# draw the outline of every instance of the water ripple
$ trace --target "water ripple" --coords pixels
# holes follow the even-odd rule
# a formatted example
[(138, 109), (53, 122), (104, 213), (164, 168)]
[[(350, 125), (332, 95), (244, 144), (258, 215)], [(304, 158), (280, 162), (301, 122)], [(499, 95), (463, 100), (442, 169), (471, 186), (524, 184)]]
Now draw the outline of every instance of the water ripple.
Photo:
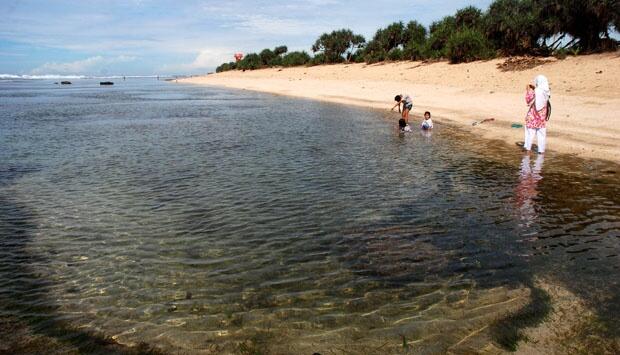
[[(43, 304), (50, 317), (109, 334), (125, 344), (144, 340), (172, 351), (202, 350), (206, 341), (224, 352), (235, 351), (237, 342), (262, 336), (274, 352), (289, 353), (321, 351), (345, 345), (354, 350), (390, 343), (385, 349), (398, 349), (405, 335), (417, 350), (444, 352), (467, 335), (528, 302), (528, 286), (536, 273), (551, 273), (588, 299), (619, 293), (613, 282), (591, 294), (586, 284), (619, 277), (620, 185), (616, 176), (592, 173), (617, 169), (599, 162), (585, 167), (582, 162), (552, 154), (543, 162), (474, 138), (443, 124), (431, 136), (394, 134), (393, 125), (376, 112), (277, 97), (204, 88), (143, 84), (104, 91), (94, 88), (60, 92), (39, 89), (18, 94), (4, 92), (0, 178), (0, 299), (22, 307), (1, 310), (25, 318)], [(610, 303), (600, 304), (599, 311), (616, 311)]]

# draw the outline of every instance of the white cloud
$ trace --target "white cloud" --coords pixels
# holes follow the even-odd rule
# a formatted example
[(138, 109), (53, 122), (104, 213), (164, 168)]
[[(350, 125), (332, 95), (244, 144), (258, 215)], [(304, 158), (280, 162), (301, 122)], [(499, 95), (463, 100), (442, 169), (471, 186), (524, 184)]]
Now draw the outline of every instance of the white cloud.
[(136, 59), (137, 57), (120, 55), (122, 56), (111, 57), (95, 56), (81, 60), (70, 62), (63, 62), (59, 63), (55, 62), (48, 62), (32, 70), (31, 73), (36, 75), (41, 74), (81, 74), (104, 68), (105, 66), (113, 64), (130, 62)]
[(302, 35), (311, 32), (318, 32), (317, 28), (321, 28), (323, 26), (317, 26), (316, 21), (312, 23), (299, 19), (282, 18), (257, 14), (253, 15), (248, 15), (238, 16), (238, 21), (234, 25), (235, 27), (245, 29), (252, 33), (258, 33), (268, 35), (285, 35), (289, 36), (294, 35)]
[(195, 59), (191, 63), (170, 65), (165, 65), (159, 68), (159, 71), (164, 73), (183, 72), (196, 72), (210, 70), (219, 65), (225, 62), (229, 62), (234, 60), (233, 56), (236, 50), (229, 48), (210, 48), (208, 49), (204, 49), (199, 51)]
[[(169, 72), (180, 73), (187, 69), (192, 71), (205, 70), (230, 60), (234, 51), (255, 52), (280, 45), (307, 50), (321, 33), (345, 27), (370, 38), (378, 28), (394, 21), (415, 19), (426, 25), (467, 5), (487, 6), (492, 0), (414, 0), (407, 2), (400, 0), (238, 0), (226, 2), (211, 0), (188, 0), (184, 1), (166, 0), (57, 0), (51, 1), (27, 0), (0, 0), (0, 42), (14, 43), (30, 60), (10, 60), (5, 53), (2, 71), (47, 73), (52, 72), (65, 72), (94, 74), (110, 68), (127, 73), (153, 73), (162, 68)], [(124, 54), (137, 56), (145, 59), (142, 66), (117, 64), (113, 68), (108, 60)], [(73, 62), (52, 62), (47, 55), (56, 57), (59, 49), (72, 56), (78, 55), (84, 59)], [(8, 47), (0, 49), (4, 52), (10, 51)]]
[(233, 60), (234, 51), (229, 49), (206, 49), (201, 51), (192, 63), (191, 66), (194, 68), (204, 68), (216, 66), (224, 62)]

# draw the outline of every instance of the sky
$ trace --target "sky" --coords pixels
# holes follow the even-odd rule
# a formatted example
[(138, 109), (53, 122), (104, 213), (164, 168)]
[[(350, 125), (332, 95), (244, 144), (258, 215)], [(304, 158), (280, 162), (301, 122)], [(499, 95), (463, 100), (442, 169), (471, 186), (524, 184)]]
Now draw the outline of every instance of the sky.
[(232, 0), (0, 0), (0, 74), (35, 75), (148, 75), (197, 74), (212, 71), (218, 65), (232, 60), (235, 52), (254, 52), (284, 44), (290, 50), (310, 50), (311, 45), (322, 33), (343, 28), (348, 28), (370, 40), (377, 29), (393, 22), (416, 20), (426, 26), (471, 4), (486, 10), (492, 0), (389, 0), (385, 1), (369, 0), (276, 0), (266, 1)]

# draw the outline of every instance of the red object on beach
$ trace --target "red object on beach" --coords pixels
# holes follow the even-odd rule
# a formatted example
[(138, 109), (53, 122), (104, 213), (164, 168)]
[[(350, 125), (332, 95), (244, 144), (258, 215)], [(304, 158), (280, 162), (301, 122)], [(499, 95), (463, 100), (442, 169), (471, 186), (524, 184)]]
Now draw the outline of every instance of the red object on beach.
[(243, 54), (241, 53), (235, 53), (234, 56), (235, 60), (238, 62), (243, 58)]

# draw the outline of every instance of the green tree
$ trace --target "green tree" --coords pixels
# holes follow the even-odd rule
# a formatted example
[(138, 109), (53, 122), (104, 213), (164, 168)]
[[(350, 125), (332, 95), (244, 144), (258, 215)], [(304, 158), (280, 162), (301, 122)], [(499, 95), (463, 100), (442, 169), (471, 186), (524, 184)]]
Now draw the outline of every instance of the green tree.
[(383, 30), (378, 31), (379, 37), (378, 39), (382, 45), (383, 49), (388, 52), (397, 47), (403, 44), (403, 37), (405, 30), (403, 22), (396, 22), (389, 25)]
[(309, 63), (311, 65), (319, 65), (328, 63), (326, 55), (322, 52), (315, 54), (311, 59)]
[(357, 63), (364, 63), (365, 61), (365, 54), (363, 50), (359, 50), (353, 54), (350, 59), (350, 61)]
[(325, 33), (320, 36), (312, 46), (312, 51), (315, 53), (319, 52), (323, 54), (327, 63), (337, 63), (341, 62), (345, 59), (344, 55), (346, 54), (346, 60), (349, 60), (354, 53), (366, 42), (363, 36), (354, 34), (350, 29), (342, 29), (329, 33)]
[(228, 63), (224, 63), (216, 68), (216, 72), (218, 73), (236, 69), (236, 63), (234, 62), (230, 62)]
[(535, 5), (533, 0), (496, 0), (491, 4), (487, 13), (486, 20), (485, 33), (487, 37), (499, 50), (508, 55), (533, 53), (540, 48), (538, 41), (542, 36), (544, 32), (543, 27), (543, 23), (540, 19), (540, 8)]
[(387, 56), (387, 51), (383, 47), (379, 41), (371, 40), (365, 47), (363, 51), (363, 56), (365, 61), (369, 64), (371, 64), (385, 60)]
[(540, 18), (544, 26), (544, 34), (547, 35), (561, 33), (565, 33), (574, 38), (577, 46), (586, 51), (594, 51), (602, 49), (606, 40), (610, 38), (609, 34), (611, 27), (617, 24), (618, 17), (620, 13), (620, 1), (616, 0), (537, 0), (536, 4), (540, 11)]
[(371, 41), (367, 44), (366, 49), (376, 52), (384, 52), (386, 53), (397, 47), (403, 43), (403, 37), (405, 30), (403, 22), (394, 22), (385, 28), (381, 28), (377, 30), (374, 36)]
[(457, 29), (470, 28), (475, 29), (479, 29), (483, 27), (483, 14), (481, 10), (473, 6), (468, 7), (464, 8), (457, 11), (454, 17), (455, 19), (455, 24)]
[(304, 51), (298, 52), (300, 51), (295, 51), (287, 54), (282, 57), (282, 64), (284, 67), (288, 67), (305, 65), (309, 63), (311, 59), (310, 55)]
[(403, 33), (402, 42), (403, 40), (403, 58), (413, 60), (425, 59), (427, 55), (426, 50), (427, 32), (425, 27), (415, 21), (410, 21), (407, 25)]
[(388, 52), (387, 57), (389, 60), (394, 61), (399, 61), (404, 59), (403, 51), (398, 47), (394, 48)]
[(485, 36), (480, 30), (471, 28), (465, 28), (452, 34), (446, 44), (446, 54), (451, 63), (469, 62), (475, 60), (486, 59), (492, 56), (493, 53), (491, 44)]
[(378, 29), (372, 39), (364, 48), (364, 57), (367, 63), (371, 64), (377, 62), (383, 61), (389, 58), (395, 58), (395, 52), (390, 55), (389, 53), (394, 49), (402, 45), (403, 43), (403, 37), (405, 30), (403, 22), (394, 22), (386, 27)]
[(248, 53), (242, 60), (237, 63), (237, 69), (246, 70), (250, 70), (259, 69), (263, 67), (263, 63), (260, 55), (255, 53)]
[(283, 45), (281, 46), (275, 47), (274, 51), (273, 51), (276, 56), (280, 56), (286, 53), (287, 53), (288, 49), (287, 46)]
[(442, 20), (438, 21), (432, 23), (429, 29), (430, 31), (430, 35), (428, 41), (428, 48), (432, 57), (441, 57), (445, 56), (446, 45), (448, 40), (452, 34), (456, 32), (456, 21), (455, 17), (451, 16), (445, 16)]
[(410, 42), (423, 43), (426, 39), (427, 31), (425, 27), (416, 21), (410, 21), (407, 25), (403, 32), (402, 40), (402, 44), (406, 44)]
[(271, 63), (276, 57), (276, 55), (272, 50), (268, 49), (263, 49), (259, 54), (261, 61), (263, 66), (267, 66), (271, 65)]

